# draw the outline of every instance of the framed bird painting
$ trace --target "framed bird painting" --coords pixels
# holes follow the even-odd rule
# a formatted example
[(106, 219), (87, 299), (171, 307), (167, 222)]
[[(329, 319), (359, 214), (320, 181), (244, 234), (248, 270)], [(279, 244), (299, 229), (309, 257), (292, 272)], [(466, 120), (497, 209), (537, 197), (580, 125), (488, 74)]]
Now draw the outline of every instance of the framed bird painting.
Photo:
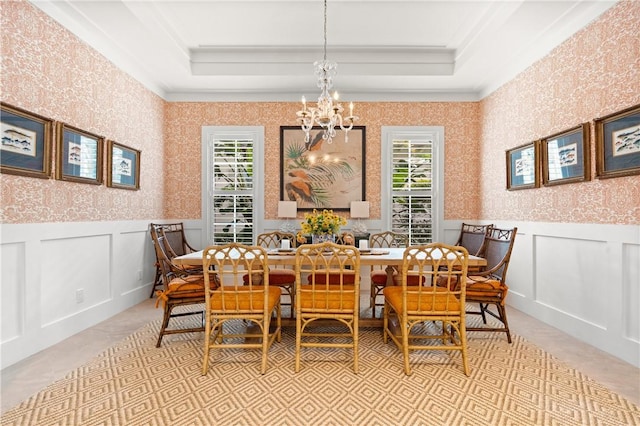
[(325, 209), (342, 210), (349, 210), (351, 200), (365, 200), (365, 157), (366, 139), (365, 126), (355, 126), (348, 132), (348, 140), (345, 141), (345, 132), (339, 128), (330, 143), (324, 136), (324, 130), (320, 127), (315, 127), (311, 130), (309, 142), (305, 142), (305, 134), (299, 126), (280, 126), (280, 142), (281, 162), (280, 173), (281, 189), (280, 200), (296, 201), (299, 210)]

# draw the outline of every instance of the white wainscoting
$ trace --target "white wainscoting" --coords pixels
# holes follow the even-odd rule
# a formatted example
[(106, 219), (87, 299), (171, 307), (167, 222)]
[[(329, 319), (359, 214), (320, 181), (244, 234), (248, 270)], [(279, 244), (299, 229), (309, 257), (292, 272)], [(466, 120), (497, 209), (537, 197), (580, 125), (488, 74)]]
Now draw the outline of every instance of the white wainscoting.
[[(120, 221), (114, 222), (3, 224), (0, 228), (1, 289), (1, 369), (11, 365), (70, 336), (109, 318), (149, 297), (155, 270), (154, 265), (155, 257), (148, 230), (149, 221)], [(196, 246), (201, 242), (201, 221), (196, 221), (196, 228), (189, 228), (189, 222), (185, 222), (189, 240)], [(158, 319), (163, 314), (158, 309)]]
[[(506, 280), (510, 288), (507, 304), (635, 366), (640, 368), (640, 225), (618, 225), (486, 221), (468, 221), (472, 223), (492, 223), (496, 226), (506, 228), (517, 226), (518, 231)], [(445, 235), (448, 242), (455, 242), (461, 222), (447, 221)]]
[[(125, 221), (2, 225), (0, 251), (2, 296), (1, 363), (2, 369), (149, 298), (154, 273), (154, 254), (148, 231), (149, 221)], [(504, 228), (518, 226), (518, 232), (508, 274), (509, 291), (508, 304), (635, 366), (640, 368), (640, 226), (490, 221), (471, 221), (473, 223), (491, 223)], [(201, 220), (184, 220), (187, 238), (193, 247), (202, 248), (206, 244)], [(455, 243), (462, 221), (444, 221), (444, 242)], [(380, 221), (365, 221), (371, 232), (380, 232)], [(264, 229), (277, 229), (281, 221), (264, 221)], [(77, 289), (83, 289), (83, 302), (77, 302)], [(165, 224), (179, 220), (164, 220)]]

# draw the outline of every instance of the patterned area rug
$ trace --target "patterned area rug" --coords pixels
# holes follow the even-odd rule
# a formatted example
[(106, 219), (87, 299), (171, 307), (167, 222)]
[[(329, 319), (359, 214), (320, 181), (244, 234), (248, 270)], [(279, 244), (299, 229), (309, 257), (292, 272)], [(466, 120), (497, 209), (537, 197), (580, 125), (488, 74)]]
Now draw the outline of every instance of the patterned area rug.
[(153, 322), (143, 327), (87, 364), (5, 413), (1, 419), (1, 425), (639, 425), (639, 408), (516, 335), (511, 346), (502, 335), (491, 333), (469, 333), (470, 378), (463, 374), (459, 352), (421, 351), (411, 353), (413, 375), (408, 377), (403, 374), (401, 353), (392, 342), (384, 345), (379, 329), (362, 329), (360, 337), (360, 374), (353, 374), (351, 351), (344, 349), (307, 349), (303, 351), (301, 371), (294, 374), (295, 329), (285, 328), (282, 343), (274, 343), (269, 355), (269, 368), (264, 376), (260, 375), (260, 352), (252, 350), (230, 350), (214, 353), (208, 376), (200, 375), (202, 357), (201, 334), (166, 336), (161, 348), (155, 348), (159, 322)]

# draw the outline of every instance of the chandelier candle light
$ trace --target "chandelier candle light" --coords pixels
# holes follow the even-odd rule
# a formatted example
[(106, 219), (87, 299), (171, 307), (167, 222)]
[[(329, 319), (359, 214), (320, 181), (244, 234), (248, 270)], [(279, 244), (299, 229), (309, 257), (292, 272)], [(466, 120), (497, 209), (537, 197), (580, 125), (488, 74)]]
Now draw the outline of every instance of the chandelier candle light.
[(321, 89), (321, 93), (318, 99), (317, 107), (307, 106), (305, 97), (302, 95), (302, 110), (297, 112), (297, 119), (302, 129), (305, 133), (305, 143), (309, 143), (310, 137), (310, 132), (314, 125), (319, 125), (323, 130), (323, 139), (330, 143), (336, 135), (336, 126), (339, 126), (345, 133), (345, 142), (348, 142), (348, 133), (353, 127), (354, 121), (358, 119), (353, 113), (353, 101), (349, 106), (349, 115), (343, 118), (342, 114), (345, 110), (338, 101), (338, 93), (334, 91), (333, 100), (328, 91), (333, 87), (333, 78), (336, 74), (337, 64), (334, 62), (327, 61), (327, 0), (324, 0), (324, 57), (322, 61), (314, 62), (315, 74), (318, 79), (317, 85)]

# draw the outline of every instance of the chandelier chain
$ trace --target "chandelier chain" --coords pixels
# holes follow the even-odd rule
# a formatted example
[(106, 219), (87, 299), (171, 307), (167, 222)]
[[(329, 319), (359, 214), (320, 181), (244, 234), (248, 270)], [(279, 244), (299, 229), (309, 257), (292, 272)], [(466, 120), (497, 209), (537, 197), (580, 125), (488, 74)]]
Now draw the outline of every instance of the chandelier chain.
[(327, 15), (327, 0), (324, 0), (324, 12), (323, 16), (324, 20), (323, 31), (324, 42), (323, 49), (323, 62), (317, 61), (314, 64), (318, 87), (322, 89), (316, 105), (307, 107), (305, 96), (302, 96), (302, 110), (297, 112), (297, 119), (305, 135), (305, 143), (310, 144), (310, 133), (314, 126), (319, 126), (322, 130), (322, 139), (326, 141), (330, 144), (336, 135), (337, 128), (341, 129), (345, 132), (344, 139), (348, 143), (348, 132), (353, 129), (354, 122), (359, 118), (353, 115), (353, 103), (351, 102), (349, 106), (349, 115), (343, 117), (344, 108), (338, 101), (338, 95), (335, 91), (332, 98), (329, 92), (333, 85), (333, 78), (336, 73), (337, 63), (327, 61)]
[(324, 0), (324, 56), (323, 58), (325, 63), (327, 60), (327, 0)]

